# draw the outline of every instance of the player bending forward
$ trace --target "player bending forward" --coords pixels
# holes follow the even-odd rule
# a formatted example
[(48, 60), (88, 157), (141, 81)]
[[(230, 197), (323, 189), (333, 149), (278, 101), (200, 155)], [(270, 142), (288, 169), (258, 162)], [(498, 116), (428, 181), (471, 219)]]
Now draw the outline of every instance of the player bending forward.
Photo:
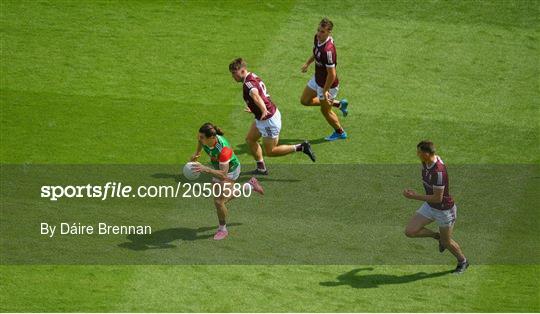
[[(433, 143), (429, 141), (421, 141), (417, 146), (417, 154), (422, 162), (422, 179), (426, 195), (421, 195), (410, 189), (404, 189), (403, 194), (406, 198), (424, 201), (423, 205), (419, 208), (406, 227), (405, 233), (407, 237), (430, 237), (439, 241), (439, 251), (442, 253), (447, 248), (457, 259), (458, 263), (454, 273), (461, 274), (466, 270), (469, 264), (460, 247), (452, 238), (453, 229), (456, 218), (457, 208), (449, 192), (449, 184), (447, 170), (445, 165), (438, 155), (435, 154), (435, 148)], [(434, 221), (438, 222), (439, 232), (435, 232), (424, 227)]]
[(261, 147), (258, 142), (262, 135), (265, 152), (267, 156), (272, 157), (282, 156), (296, 152), (303, 152), (315, 163), (315, 155), (308, 141), (294, 145), (278, 145), (281, 126), (281, 116), (280, 112), (276, 106), (271, 100), (264, 83), (257, 75), (248, 71), (246, 63), (242, 58), (237, 58), (230, 63), (229, 68), (233, 78), (237, 82), (243, 82), (243, 96), (246, 106), (245, 111), (253, 114), (255, 118), (246, 137), (246, 141), (257, 164), (257, 168), (252, 173), (267, 175), (268, 171), (265, 164)]
[[(239, 176), (241, 171), (240, 163), (237, 157), (234, 153), (230, 144), (223, 136), (223, 132), (217, 127), (210, 123), (205, 123), (200, 127), (198, 137), (198, 142), (195, 154), (191, 157), (190, 161), (197, 161), (200, 156), (201, 151), (204, 150), (209, 156), (211, 160), (212, 168), (199, 164), (193, 167), (193, 171), (207, 173), (213, 176), (213, 183), (223, 185), (220, 191), (225, 191), (225, 182), (230, 183), (229, 188), (232, 186)], [(220, 195), (214, 197), (214, 202), (217, 212), (219, 223), (218, 229), (214, 236), (214, 240), (222, 240), (228, 236), (228, 231), (226, 225), (226, 221), (228, 214), (228, 210), (226, 205), (233, 197), (227, 197)], [(265, 193), (256, 178), (252, 177), (248, 182), (254, 191), (261, 194)]]
[(319, 24), (317, 32), (314, 39), (314, 45), (312, 54), (300, 70), (305, 73), (311, 64), (315, 61), (315, 74), (310, 80), (305, 88), (301, 97), (301, 103), (306, 106), (320, 106), (321, 112), (334, 131), (331, 135), (324, 139), (331, 141), (347, 138), (347, 134), (341, 125), (337, 115), (333, 112), (332, 107), (339, 108), (345, 117), (348, 115), (348, 103), (345, 98), (340, 101), (336, 100), (339, 88), (339, 80), (336, 73), (337, 59), (336, 48), (332, 37), (330, 36), (333, 28), (333, 23), (325, 17)]

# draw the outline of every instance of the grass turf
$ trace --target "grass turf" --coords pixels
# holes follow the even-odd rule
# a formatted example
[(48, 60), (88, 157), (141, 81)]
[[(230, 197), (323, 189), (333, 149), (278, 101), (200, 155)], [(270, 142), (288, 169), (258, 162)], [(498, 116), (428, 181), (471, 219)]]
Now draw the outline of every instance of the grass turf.
[(509, 265), (484, 265), (472, 267), (466, 276), (440, 276), (449, 270), (447, 266), (350, 266), (346, 265), (308, 266), (230, 266), (1, 266), (4, 279), (1, 284), (11, 290), (8, 302), (4, 304), (3, 310), (48, 311), (126, 311), (135, 312), (146, 311), (187, 312), (262, 311), (357, 312), (372, 311), (383, 312), (420, 311), (442, 312), (457, 311), (464, 312), (537, 311), (539, 306), (537, 283), (530, 278), (539, 276), (539, 266)]
[[(192, 2), (170, 3), (123, 2), (1, 2), (2, 59), (1, 66), (1, 163), (61, 164), (72, 163), (166, 164), (183, 162), (193, 151), (196, 128), (208, 119), (223, 127), (244, 165), (252, 162), (242, 141), (252, 117), (242, 112), (240, 88), (227, 73), (227, 64), (233, 57), (245, 56), (252, 70), (262, 77), (283, 114), (283, 141), (294, 142), (305, 138), (317, 140), (331, 132), (316, 109), (302, 107), (297, 99), (310, 76), (299, 74), (299, 68), (309, 55), (313, 33), (324, 9), (336, 23), (334, 38), (338, 47), (338, 70), (342, 83), (340, 95), (349, 98), (351, 114), (342, 121), (351, 138), (343, 142), (314, 145), (321, 163), (403, 164), (415, 163), (414, 146), (419, 139), (427, 137), (437, 142), (441, 154), (448, 164), (538, 164), (539, 54), (539, 10), (537, 2), (366, 2), (346, 1), (329, 4), (322, 2)], [(5, 311), (462, 311), (539, 311), (538, 265), (475, 265), (464, 277), (409, 277), (422, 271), (431, 274), (449, 269), (450, 265), (375, 265), (354, 275), (348, 272), (363, 266), (336, 265), (300, 266), (17, 266), (1, 265), (1, 309)], [(307, 163), (303, 155), (271, 159), (270, 163), (298, 164)], [(492, 254), (503, 254), (514, 242), (502, 241)], [(472, 235), (457, 232), (466, 242)], [(533, 182), (528, 188), (538, 191)]]

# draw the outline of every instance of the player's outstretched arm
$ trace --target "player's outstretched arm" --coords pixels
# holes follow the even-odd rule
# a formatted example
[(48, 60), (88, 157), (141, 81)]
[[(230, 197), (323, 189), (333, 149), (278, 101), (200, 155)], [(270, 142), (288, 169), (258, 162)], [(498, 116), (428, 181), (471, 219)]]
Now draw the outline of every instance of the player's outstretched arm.
[(314, 60), (314, 56), (312, 54), (304, 64), (301, 69), (302, 73), (308, 72), (307, 71), (307, 70), (311, 64)]
[(434, 194), (430, 195), (422, 195), (418, 194), (413, 190), (409, 189), (405, 189), (403, 192), (404, 197), (408, 198), (409, 199), (413, 199), (430, 203), (441, 203), (443, 199), (444, 187), (440, 188), (434, 188)]
[(200, 158), (202, 149), (201, 143), (199, 141), (197, 144), (196, 152), (190, 157), (190, 161), (194, 162), (199, 160), (197, 159)]
[(221, 164), (220, 162), (220, 168), (219, 170), (213, 169), (207, 166), (200, 164), (198, 164), (193, 167), (193, 171), (196, 172), (207, 173), (219, 179), (224, 180), (228, 180), (227, 173), (228, 173), (229, 165), (227, 164)]

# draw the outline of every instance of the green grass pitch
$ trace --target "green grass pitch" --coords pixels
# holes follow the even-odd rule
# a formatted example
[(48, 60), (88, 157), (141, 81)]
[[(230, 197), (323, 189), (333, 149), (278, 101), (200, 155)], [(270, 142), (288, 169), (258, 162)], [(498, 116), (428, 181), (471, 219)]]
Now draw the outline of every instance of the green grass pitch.
[[(181, 2), (111, 1), (1, 1), (0, 5), (1, 23), (0, 163), (6, 164), (182, 164), (193, 152), (197, 127), (209, 120), (223, 128), (245, 168), (254, 165), (242, 142), (252, 117), (244, 112), (240, 88), (228, 74), (228, 62), (239, 55), (247, 59), (250, 69), (262, 77), (283, 115), (282, 139), (287, 143), (302, 139), (317, 140), (332, 133), (316, 108), (305, 108), (298, 101), (310, 74), (300, 74), (300, 67), (309, 55), (316, 26), (321, 17), (327, 15), (335, 22), (334, 35), (338, 51), (338, 74), (342, 83), (339, 95), (350, 99), (350, 115), (342, 122), (350, 137), (347, 141), (314, 144), (319, 164), (416, 165), (415, 144), (425, 137), (434, 141), (449, 167), (500, 166), (507, 170), (523, 164), (531, 169), (524, 184), (505, 188), (512, 179), (488, 186), (464, 175), (453, 178), (457, 202), (463, 209), (455, 232), (467, 254), (474, 256), (473, 248), (490, 248), (483, 263), (475, 264), (461, 277), (444, 273), (455, 265), (447, 252), (442, 262), (424, 266), (421, 260), (435, 254), (433, 246), (402, 236), (405, 220), (420, 204), (399, 198), (401, 186), (390, 187), (396, 192), (379, 196), (397, 199), (396, 218), (386, 214), (381, 221), (358, 221), (359, 238), (380, 236), (385, 250), (398, 250), (406, 245), (415, 245), (416, 264), (327, 265), (12, 265), (0, 264), (0, 311), (94, 311), (255, 312), (264, 311), (419, 312), (540, 312), (540, 268), (538, 261), (538, 202), (527, 202), (508, 208), (483, 208), (479, 200), (491, 194), (512, 199), (538, 194), (540, 75), (540, 7), (537, 1), (270, 1), (185, 1)], [(284, 217), (256, 211), (239, 202), (230, 215), (243, 223), (231, 243), (272, 236), (272, 228), (257, 228)], [(269, 164), (308, 166), (306, 158), (300, 154), (268, 160)], [(531, 253), (528, 262), (493, 263), (512, 250)], [(200, 216), (189, 216), (194, 225), (206, 226), (214, 223), (209, 200)], [(283, 241), (303, 228), (296, 220), (298, 231), (281, 224), (274, 236)], [(417, 189), (421, 189), (417, 173), (406, 181)], [(321, 192), (320, 198), (339, 199), (338, 195)], [(340, 185), (339, 174), (333, 179), (325, 177), (329, 184)], [(305, 218), (311, 224), (318, 224), (317, 215)], [(491, 228), (501, 228), (505, 233), (490, 234)]]

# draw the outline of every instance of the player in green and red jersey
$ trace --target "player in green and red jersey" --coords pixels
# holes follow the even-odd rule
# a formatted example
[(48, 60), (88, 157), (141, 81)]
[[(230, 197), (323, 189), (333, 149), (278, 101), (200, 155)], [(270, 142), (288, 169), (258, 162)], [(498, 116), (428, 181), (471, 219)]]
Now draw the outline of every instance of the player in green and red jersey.
[[(212, 175), (214, 184), (221, 184), (228, 182), (232, 184), (238, 179), (241, 169), (240, 163), (230, 144), (223, 135), (224, 133), (216, 126), (210, 123), (205, 123), (200, 127), (198, 137), (198, 144), (195, 154), (191, 157), (190, 161), (197, 161), (200, 156), (202, 149), (208, 154), (211, 160), (212, 168), (199, 164), (193, 167), (193, 170), (197, 172), (204, 172)], [(226, 222), (228, 210), (225, 204), (234, 197), (227, 197), (220, 195), (214, 197), (214, 203), (216, 207), (219, 222), (219, 226), (214, 238), (216, 240), (221, 240), (227, 237), (228, 233), (226, 226)], [(252, 177), (248, 182), (256, 193), (264, 194), (262, 187), (256, 178)], [(225, 190), (222, 187), (221, 191)]]

